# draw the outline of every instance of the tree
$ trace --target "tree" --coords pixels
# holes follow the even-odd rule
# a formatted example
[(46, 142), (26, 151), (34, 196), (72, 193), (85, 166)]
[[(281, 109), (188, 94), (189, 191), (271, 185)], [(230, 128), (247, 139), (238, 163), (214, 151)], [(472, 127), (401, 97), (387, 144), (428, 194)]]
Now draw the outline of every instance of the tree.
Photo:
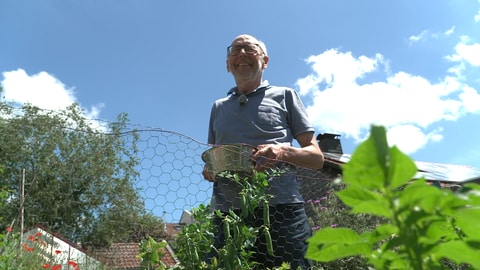
[(161, 219), (146, 214), (144, 206), (134, 184), (139, 173), (134, 169), (139, 163), (136, 145), (139, 135), (134, 131), (127, 131), (128, 116), (120, 113), (116, 122), (107, 124), (102, 127), (93, 125), (98, 122), (86, 119), (78, 104), (73, 104), (62, 111), (46, 111), (30, 105), (24, 105), (20, 110), (0, 102), (0, 139), (0, 162), (4, 170), (0, 174), (0, 186), (7, 186), (17, 191), (2, 210), (3, 222), (20, 221), (21, 197), (19, 191), (20, 178), (24, 175), (25, 182), (24, 219), (25, 227), (41, 224), (73, 241), (94, 245), (104, 245), (112, 242), (136, 240), (137, 233), (132, 225), (144, 221), (153, 230), (162, 225)]

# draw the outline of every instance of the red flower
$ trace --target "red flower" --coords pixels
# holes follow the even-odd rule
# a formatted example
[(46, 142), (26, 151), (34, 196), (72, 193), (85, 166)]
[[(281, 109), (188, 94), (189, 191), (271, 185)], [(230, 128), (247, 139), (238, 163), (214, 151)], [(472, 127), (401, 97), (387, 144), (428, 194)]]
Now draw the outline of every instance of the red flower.
[(57, 254), (57, 255), (62, 253), (63, 252), (59, 250), (55, 250), (55, 254)]
[(26, 238), (29, 240), (33, 242), (34, 240), (35, 242), (35, 237), (32, 235), (30, 235)]
[(78, 263), (77, 263), (73, 261), (68, 261), (68, 265), (73, 267), (74, 269), (75, 270), (79, 270)]
[(43, 263), (43, 268), (46, 269), (50, 268), (50, 264), (49, 263), (45, 263), (44, 265)]
[(11, 228), (10, 226), (6, 228), (7, 233), (8, 232), (12, 232), (13, 228), (12, 230), (12, 226)]
[(23, 245), (22, 243), (22, 248), (25, 252), (26, 251), (30, 252), (34, 250), (34, 248), (33, 247), (29, 247), (28, 245), (24, 243)]
[(56, 265), (55, 265), (50, 269), (53, 270), (58, 270), (62, 268), (62, 266), (58, 264)]

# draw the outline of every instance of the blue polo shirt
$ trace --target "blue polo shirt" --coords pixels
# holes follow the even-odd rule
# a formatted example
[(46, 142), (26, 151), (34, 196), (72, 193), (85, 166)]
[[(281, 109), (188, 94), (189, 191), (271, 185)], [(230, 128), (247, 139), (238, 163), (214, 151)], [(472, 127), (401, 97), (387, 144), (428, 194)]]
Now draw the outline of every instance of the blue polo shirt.
[[(211, 111), (208, 138), (208, 143), (214, 145), (238, 143), (243, 143), (255, 146), (262, 144), (283, 144), (292, 145), (294, 139), (297, 135), (307, 132), (314, 132), (313, 127), (310, 123), (303, 104), (297, 92), (291, 88), (272, 86), (265, 81), (255, 90), (244, 96), (236, 92), (236, 88), (231, 89), (228, 96), (215, 101)], [(274, 197), (270, 201), (271, 205), (303, 202), (303, 198), (299, 192), (299, 185), (294, 167), (290, 166), (288, 171), (280, 176), (269, 179), (269, 186), (266, 192)], [(220, 179), (214, 183), (211, 204), (212, 208), (227, 211), (232, 208), (236, 209), (240, 207), (238, 195), (242, 188), (232, 180)]]

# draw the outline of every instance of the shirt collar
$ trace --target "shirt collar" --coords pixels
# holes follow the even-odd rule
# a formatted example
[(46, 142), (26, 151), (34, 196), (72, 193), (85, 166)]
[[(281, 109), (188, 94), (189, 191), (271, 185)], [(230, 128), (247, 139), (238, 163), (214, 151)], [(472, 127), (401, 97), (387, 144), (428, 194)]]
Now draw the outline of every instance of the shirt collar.
[[(250, 94), (255, 92), (260, 89), (269, 87), (269, 83), (268, 80), (264, 80), (258, 87), (246, 95), (250, 95)], [(234, 87), (230, 89), (227, 94), (228, 95), (232, 94), (233, 95), (238, 95), (239, 93), (237, 91), (237, 87)]]

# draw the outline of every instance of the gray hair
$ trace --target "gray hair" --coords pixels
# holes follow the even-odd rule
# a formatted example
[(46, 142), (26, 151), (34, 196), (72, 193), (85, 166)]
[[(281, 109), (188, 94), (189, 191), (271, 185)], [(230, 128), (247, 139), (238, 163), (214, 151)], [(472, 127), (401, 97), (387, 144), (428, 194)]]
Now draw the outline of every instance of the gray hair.
[[(247, 35), (256, 39), (258, 43), (257, 43), (259, 47), (260, 47), (262, 51), (265, 56), (268, 56), (267, 50), (266, 46), (264, 42), (258, 39), (257, 38), (250, 35)], [(227, 57), (228, 59), (228, 55), (227, 53)]]
[(266, 57), (267, 55), (268, 57), (267, 49), (265, 43), (262, 41), (257, 39), (258, 43), (258, 44), (262, 50)]

